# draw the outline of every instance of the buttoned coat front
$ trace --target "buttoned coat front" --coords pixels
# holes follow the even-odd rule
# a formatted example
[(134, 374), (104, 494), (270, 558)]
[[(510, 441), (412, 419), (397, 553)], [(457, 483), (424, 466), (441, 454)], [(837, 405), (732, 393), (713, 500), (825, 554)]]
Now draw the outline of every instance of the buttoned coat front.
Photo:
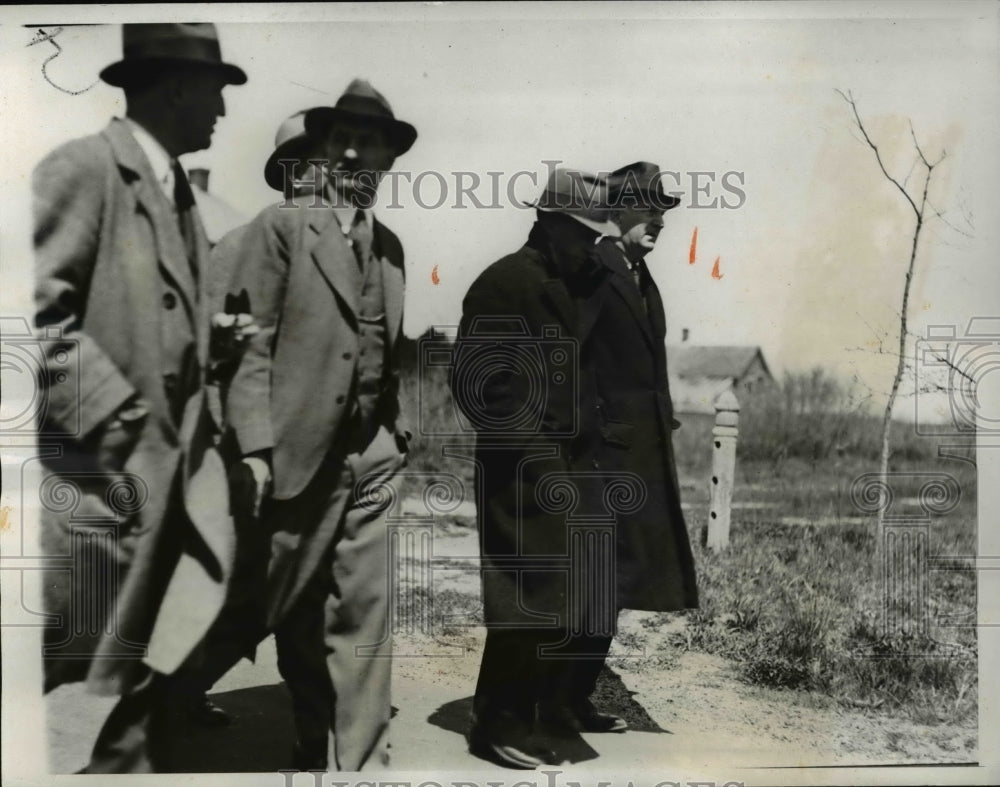
[[(359, 348), (359, 297), (362, 271), (332, 209), (309, 194), (264, 209), (245, 230), (230, 291), (246, 290), (260, 331), (251, 339), (231, 383), (225, 405), (227, 423), (233, 430), (242, 454), (270, 451), (275, 500), (290, 500), (304, 491), (326, 458), (347, 458), (346, 424), (354, 406), (352, 386)], [(409, 434), (400, 412), (397, 352), (401, 335), (404, 291), (403, 250), (396, 236), (377, 220), (373, 220), (373, 252), (383, 279), (386, 338), (386, 365), (377, 419), (387, 430), (405, 440)], [(311, 522), (261, 524), (278, 528), (272, 537), (268, 623), (270, 627), (284, 614), (318, 566), (334, 534)]]
[[(155, 178), (148, 160), (123, 121), (113, 120), (101, 133), (67, 143), (50, 153), (34, 170), (37, 328), (44, 353), (39, 443), (42, 447), (41, 543), (53, 569), (45, 573), (46, 610), (54, 616), (45, 636), (46, 687), (86, 678), (94, 690), (110, 694), (128, 687), (141, 674), (136, 668), (142, 661), (163, 673), (173, 672), (190, 654), (221, 609), (232, 560), (233, 534), (224, 467), (211, 442), (214, 426), (206, 408), (202, 378), (208, 347), (203, 278), (192, 271), (173, 207)], [(136, 395), (150, 411), (134, 448), (121, 466), (109, 466), (101, 459), (100, 426)], [(198, 222), (197, 258), (207, 260), (207, 241)]]

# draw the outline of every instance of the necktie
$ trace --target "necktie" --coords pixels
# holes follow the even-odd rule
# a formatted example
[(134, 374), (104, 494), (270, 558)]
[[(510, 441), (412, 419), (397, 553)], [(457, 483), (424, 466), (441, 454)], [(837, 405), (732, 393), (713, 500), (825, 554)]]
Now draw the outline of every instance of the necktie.
[(185, 173), (179, 162), (175, 159), (172, 164), (174, 179), (174, 201), (179, 227), (184, 243), (193, 278), (197, 283), (198, 277), (197, 238), (196, 224), (194, 215), (195, 205), (194, 195)]
[(362, 211), (358, 210), (348, 235), (359, 266), (363, 272), (371, 255), (373, 232)]

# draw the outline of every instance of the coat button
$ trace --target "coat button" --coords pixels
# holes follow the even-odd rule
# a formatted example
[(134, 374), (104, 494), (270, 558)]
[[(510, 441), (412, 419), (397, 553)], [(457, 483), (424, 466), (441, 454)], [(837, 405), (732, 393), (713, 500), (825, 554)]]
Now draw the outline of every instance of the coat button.
[(343, 395), (338, 395), (335, 400), (337, 404), (343, 404), (345, 401), (345, 396)]
[(162, 303), (165, 309), (171, 310), (176, 307), (177, 303), (177, 296), (172, 292), (165, 292), (162, 297)]
[(596, 458), (592, 460), (592, 465), (594, 469), (599, 469), (600, 465), (599, 466), (599, 462)]
[(350, 360), (353, 356), (351, 352), (347, 351), (349, 352), (344, 352), (342, 357), (346, 360)]

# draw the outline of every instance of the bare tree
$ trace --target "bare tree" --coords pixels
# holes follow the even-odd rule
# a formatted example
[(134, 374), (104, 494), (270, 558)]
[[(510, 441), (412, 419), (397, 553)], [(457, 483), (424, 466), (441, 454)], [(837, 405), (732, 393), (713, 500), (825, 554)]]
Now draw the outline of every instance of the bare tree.
[[(859, 114), (856, 102), (851, 92), (837, 91), (850, 106), (858, 129), (873, 153), (884, 177), (900, 192), (912, 210), (915, 222), (903, 289), (901, 307), (899, 313), (899, 337), (895, 372), (883, 415), (879, 473), (884, 483), (887, 479), (890, 445), (891, 416), (898, 394), (906, 363), (906, 344), (908, 333), (908, 306), (919, 241), (926, 218), (935, 216), (943, 218), (928, 200), (928, 192), (934, 170), (946, 157), (946, 151), (942, 150), (940, 156), (933, 162), (929, 161), (918, 142), (911, 121), (910, 126), (911, 138), (918, 157), (902, 183), (888, 172), (878, 147), (871, 138)], [(923, 183), (918, 202), (907, 190), (906, 185), (919, 163), (923, 172)], [(884, 508), (879, 512), (877, 544), (881, 544)]]

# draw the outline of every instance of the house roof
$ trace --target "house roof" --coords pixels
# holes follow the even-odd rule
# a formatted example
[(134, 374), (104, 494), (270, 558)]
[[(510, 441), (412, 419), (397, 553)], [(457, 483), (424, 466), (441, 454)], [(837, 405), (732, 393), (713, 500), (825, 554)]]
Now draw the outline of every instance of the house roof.
[(771, 373), (764, 359), (760, 347), (752, 345), (738, 346), (699, 346), (683, 344), (667, 347), (668, 366), (672, 375), (680, 378), (697, 379), (701, 378), (730, 379), (741, 377), (758, 357), (765, 372), (770, 377)]

